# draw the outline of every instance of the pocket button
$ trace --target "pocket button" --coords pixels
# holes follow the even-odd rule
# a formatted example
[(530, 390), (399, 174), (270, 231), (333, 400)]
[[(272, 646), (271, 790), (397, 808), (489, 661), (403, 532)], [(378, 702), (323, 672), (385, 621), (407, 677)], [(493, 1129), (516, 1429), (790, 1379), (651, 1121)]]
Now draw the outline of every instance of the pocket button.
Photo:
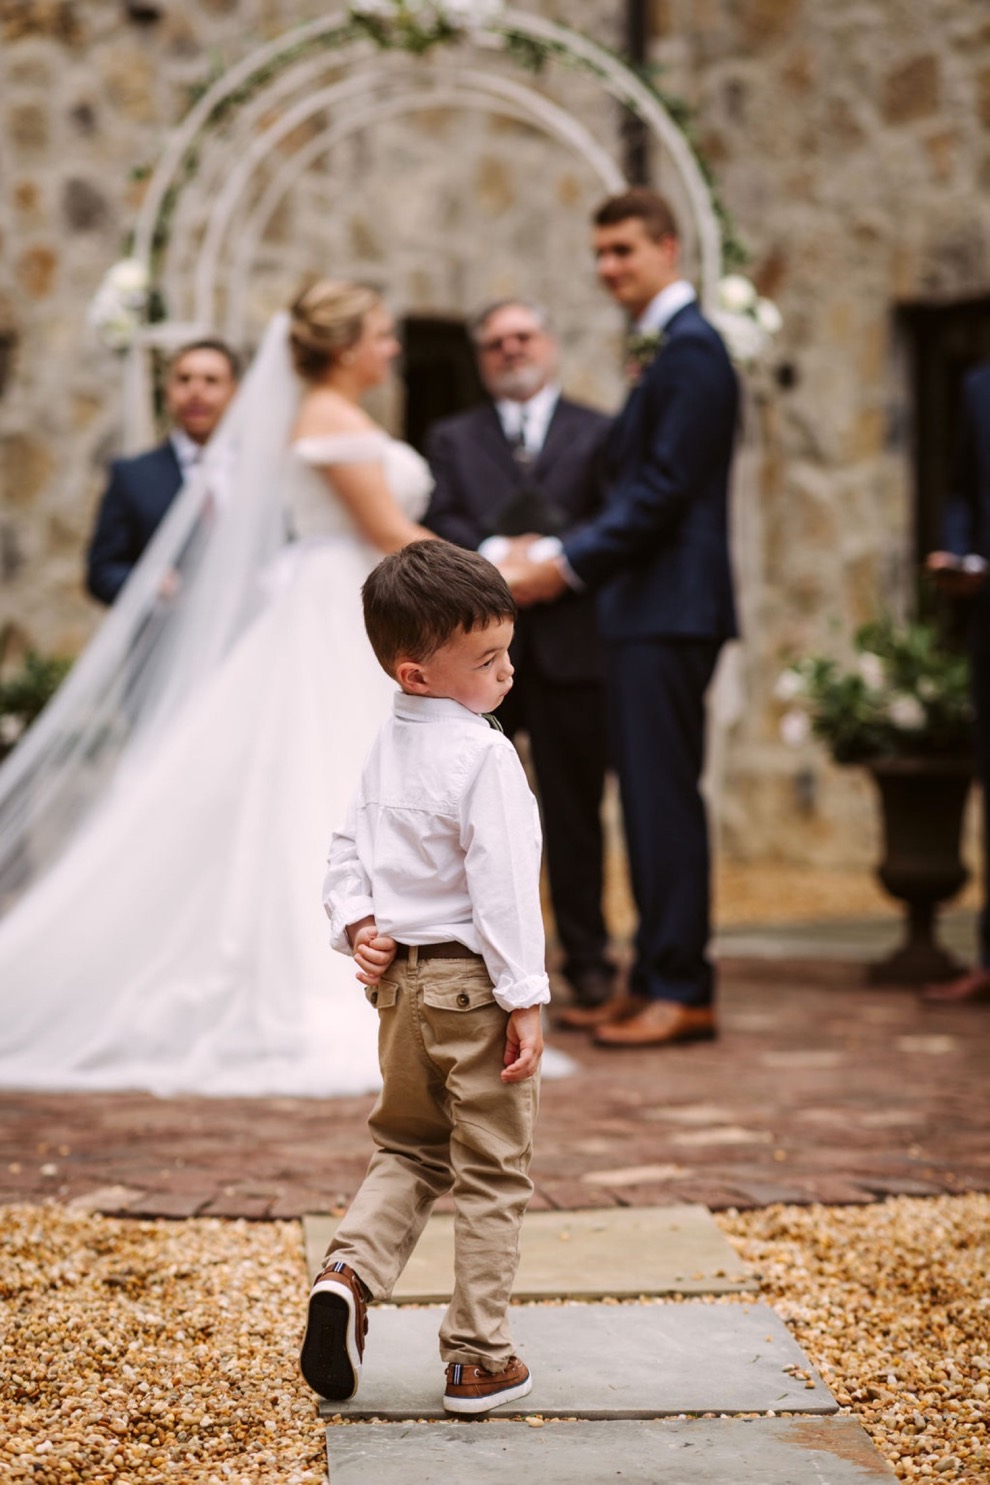
[(457, 1004), (462, 1008), (470, 1005), (470, 997), (467, 993), (461, 992), (457, 997)]
[(378, 990), (373, 990), (370, 997), (371, 1002), (373, 1006), (377, 1006), (378, 1000)]

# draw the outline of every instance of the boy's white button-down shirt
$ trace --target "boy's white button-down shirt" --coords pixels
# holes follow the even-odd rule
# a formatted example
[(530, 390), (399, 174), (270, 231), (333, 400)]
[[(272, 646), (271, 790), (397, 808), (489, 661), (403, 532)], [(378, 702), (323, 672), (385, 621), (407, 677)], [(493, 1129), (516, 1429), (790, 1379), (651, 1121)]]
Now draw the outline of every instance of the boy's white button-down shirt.
[(507, 1011), (546, 1002), (550, 999), (539, 888), (542, 837), (536, 803), (512, 743), (484, 719), (453, 700), (396, 694), (392, 717), (385, 723), (368, 758), (344, 828), (333, 836), (323, 894), (334, 948), (350, 954), (346, 928), (372, 914), (380, 931), (410, 946), (455, 940), (484, 957), (498, 1003)]

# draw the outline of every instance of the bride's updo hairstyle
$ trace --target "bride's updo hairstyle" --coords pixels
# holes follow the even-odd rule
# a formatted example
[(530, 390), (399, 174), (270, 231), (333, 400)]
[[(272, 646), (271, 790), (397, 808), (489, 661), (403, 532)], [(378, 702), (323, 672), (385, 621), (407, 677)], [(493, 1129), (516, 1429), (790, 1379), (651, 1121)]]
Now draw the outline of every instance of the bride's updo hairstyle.
[(293, 363), (298, 374), (307, 382), (320, 381), (331, 367), (361, 338), (367, 314), (382, 303), (380, 294), (368, 285), (323, 279), (315, 282), (302, 289), (290, 307), (290, 344)]

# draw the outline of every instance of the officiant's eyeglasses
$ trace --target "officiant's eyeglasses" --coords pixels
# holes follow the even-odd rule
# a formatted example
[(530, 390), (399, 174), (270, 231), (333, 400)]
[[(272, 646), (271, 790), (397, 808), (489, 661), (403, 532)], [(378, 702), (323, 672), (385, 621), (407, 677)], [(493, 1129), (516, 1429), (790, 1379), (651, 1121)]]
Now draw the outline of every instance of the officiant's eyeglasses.
[(479, 342), (479, 349), (486, 353), (502, 352), (510, 342), (517, 342), (523, 345), (528, 344), (541, 333), (537, 330), (524, 330), (511, 332)]

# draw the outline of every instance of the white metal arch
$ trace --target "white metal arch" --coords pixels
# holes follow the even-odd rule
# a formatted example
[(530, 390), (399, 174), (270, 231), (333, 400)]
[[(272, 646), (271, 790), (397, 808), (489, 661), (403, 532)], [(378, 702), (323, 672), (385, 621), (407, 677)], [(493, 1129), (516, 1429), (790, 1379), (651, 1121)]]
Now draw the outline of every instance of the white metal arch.
[[(279, 205), (303, 174), (325, 153), (349, 134), (369, 125), (398, 115), (441, 106), (466, 109), (479, 108), (525, 123), (533, 123), (531, 113), (507, 99), (497, 99), (495, 106), (476, 92), (452, 86), (418, 97), (399, 96), (373, 105), (363, 115), (350, 117), (309, 140), (270, 184), (245, 221), (239, 224), (229, 275), (225, 333), (234, 340), (243, 324), (248, 275), (260, 241)], [(590, 151), (584, 156), (594, 169), (606, 191), (618, 191), (623, 185), (622, 171), (603, 150), (598, 160)], [(215, 291), (215, 278), (213, 285), (204, 285), (204, 298), (196, 303), (205, 303)], [(574, 121), (566, 114), (569, 124), (567, 136), (558, 135), (562, 143), (569, 143)], [(469, 83), (471, 74), (460, 73), (459, 81)]]
[[(333, 36), (347, 25), (348, 15), (340, 11), (307, 23), (259, 47), (219, 78), (182, 120), (152, 174), (135, 227), (134, 256), (151, 266), (163, 214), (170, 197), (178, 197), (170, 238), (161, 266), (163, 286), (178, 288), (194, 263), (195, 317), (191, 323), (150, 325), (135, 343), (125, 369), (125, 437), (128, 447), (140, 447), (151, 434), (146, 347), (175, 342), (178, 332), (200, 330), (215, 322), (210, 295), (218, 279), (222, 241), (252, 180), (252, 173), (272, 147), (292, 131), (266, 129), (251, 138), (255, 123), (331, 69), (366, 65), (318, 92), (324, 109), (368, 90), (369, 77), (384, 91), (401, 90), (354, 111), (354, 122), (331, 123), (319, 141), (306, 142), (282, 171), (287, 182), (313, 161), (331, 141), (400, 112), (423, 107), (426, 93), (401, 83), (419, 64), (390, 50), (386, 57), (370, 40), (350, 40), (333, 46)], [(632, 108), (648, 127), (674, 170), (696, 232), (701, 298), (711, 305), (721, 271), (721, 232), (710, 191), (692, 150), (658, 98), (623, 61), (582, 34), (539, 16), (506, 9), (495, 23), (464, 36), (464, 43), (482, 52), (504, 52), (505, 33), (512, 32), (558, 48), (583, 64), (583, 73), (615, 100)], [(431, 107), (445, 97), (452, 107), (487, 106), (490, 111), (521, 118), (577, 151), (611, 191), (624, 184), (620, 168), (579, 120), (543, 94), (494, 72), (458, 66), (452, 84), (431, 56), (429, 69), (420, 68), (421, 88), (440, 73), (443, 80), (430, 96)], [(260, 208), (249, 213), (247, 239), (237, 250), (237, 294), (242, 305), (246, 243), (259, 241), (265, 218)], [(198, 148), (203, 150), (200, 192), (185, 187), (190, 157)], [(319, 112), (309, 98), (289, 109), (298, 124)], [(205, 215), (205, 238), (201, 191), (208, 191), (211, 177), (223, 182)], [(237, 125), (233, 140), (220, 129), (210, 136), (210, 120), (221, 123), (225, 113)], [(261, 85), (241, 103), (237, 94), (261, 76)], [(279, 198), (274, 186), (263, 192), (264, 203)], [(473, 80), (469, 99), (457, 84)], [(246, 130), (252, 142), (242, 148)]]
[[(246, 223), (239, 224), (233, 270), (229, 277), (231, 304), (228, 308), (228, 331), (235, 332), (243, 299), (245, 271), (265, 224), (295, 180), (319, 155), (352, 133), (398, 115), (441, 106), (499, 112), (526, 123), (536, 122), (547, 134), (578, 150), (607, 191), (620, 190), (623, 180), (622, 171), (588, 131), (563, 109), (520, 85), (473, 69), (459, 69), (443, 87), (431, 86), (427, 92), (403, 93), (358, 107), (310, 141), (276, 177)], [(197, 320), (208, 321), (214, 303), (223, 244), (248, 179), (258, 162), (302, 123), (354, 89), (354, 78), (346, 84), (333, 85), (302, 101), (260, 134), (232, 172), (213, 208), (197, 264), (193, 313)]]
[[(611, 97), (634, 108), (667, 153), (683, 186), (698, 232), (702, 295), (710, 300), (717, 284), (721, 260), (721, 233), (707, 183), (683, 135), (657, 98), (625, 63), (587, 37), (543, 17), (507, 9), (498, 23), (470, 34), (471, 45), (501, 51), (504, 31), (510, 30), (559, 47), (583, 62)], [(183, 163), (192, 145), (218, 108), (230, 102), (253, 77), (285, 55), (289, 38), (282, 36), (255, 50), (221, 77), (194, 106), (176, 132), (152, 176), (135, 229), (135, 256), (150, 262), (156, 226), (167, 195), (180, 186)], [(338, 12), (302, 25), (291, 33), (291, 48), (297, 52), (340, 29), (347, 23), (346, 13)], [(368, 53), (371, 43), (354, 42), (334, 53), (339, 57), (354, 49)]]
[[(195, 275), (196, 245), (202, 234), (203, 202), (214, 203), (244, 140), (250, 141), (264, 124), (267, 115), (280, 111), (286, 101), (309, 94), (319, 85), (332, 61), (332, 54), (322, 52), (296, 60), (277, 73), (265, 86), (237, 108), (234, 135), (208, 133), (204, 144), (197, 140), (200, 151), (195, 180), (179, 191), (166, 247), (159, 265), (160, 281), (167, 304), (182, 302), (184, 285)], [(212, 323), (213, 315), (207, 314), (206, 323)]]

